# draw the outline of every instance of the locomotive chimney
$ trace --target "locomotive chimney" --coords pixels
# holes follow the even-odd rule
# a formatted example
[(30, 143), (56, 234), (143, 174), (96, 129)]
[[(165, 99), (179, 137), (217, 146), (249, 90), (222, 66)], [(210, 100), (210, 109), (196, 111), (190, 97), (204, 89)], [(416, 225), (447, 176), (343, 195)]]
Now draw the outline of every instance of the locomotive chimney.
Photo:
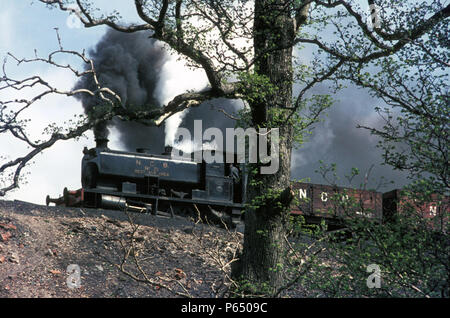
[(97, 138), (95, 139), (96, 143), (96, 147), (99, 148), (107, 148), (108, 142), (109, 140), (106, 138)]

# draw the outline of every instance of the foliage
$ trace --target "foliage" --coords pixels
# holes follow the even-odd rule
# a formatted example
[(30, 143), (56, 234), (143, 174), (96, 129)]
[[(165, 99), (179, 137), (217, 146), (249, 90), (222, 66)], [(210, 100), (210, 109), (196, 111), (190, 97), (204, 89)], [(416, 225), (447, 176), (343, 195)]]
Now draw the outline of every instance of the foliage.
[[(375, 108), (384, 124), (380, 127), (370, 127), (363, 125), (359, 126), (367, 129), (373, 134), (379, 137), (379, 146), (383, 151), (383, 158), (386, 163), (396, 169), (409, 172), (411, 181), (427, 179), (427, 187), (433, 186), (433, 191), (441, 193), (448, 192), (449, 186), (449, 164), (449, 120), (450, 115), (449, 100), (450, 87), (449, 80), (449, 44), (446, 36), (450, 30), (449, 19), (444, 19), (439, 23), (431, 27), (428, 34), (406, 45), (405, 49), (391, 55), (381, 58), (370, 64), (355, 63), (347, 65), (336, 75), (336, 79), (348, 80), (365, 89), (385, 103), (385, 106), (380, 106)], [(423, 3), (417, 8), (417, 12), (424, 12), (427, 8), (440, 5), (435, 1), (428, 4)], [(412, 22), (411, 16), (406, 20)]]

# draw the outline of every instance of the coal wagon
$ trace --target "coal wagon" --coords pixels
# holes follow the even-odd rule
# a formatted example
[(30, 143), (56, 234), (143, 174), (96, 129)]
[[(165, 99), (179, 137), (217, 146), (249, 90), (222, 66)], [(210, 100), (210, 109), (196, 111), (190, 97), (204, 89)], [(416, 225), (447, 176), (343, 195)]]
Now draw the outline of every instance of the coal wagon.
[(324, 220), (330, 229), (339, 228), (343, 226), (343, 220), (354, 217), (365, 217), (378, 222), (382, 222), (383, 216), (382, 197), (382, 193), (374, 191), (356, 189), (326, 185), (314, 184), (297, 182), (293, 184), (293, 189), (296, 196), (292, 206), (292, 214), (297, 215), (302, 215), (308, 223), (318, 224)]
[(408, 211), (413, 213), (413, 216), (426, 220), (426, 224), (435, 230), (441, 232), (448, 232), (450, 207), (450, 197), (448, 196), (436, 194), (432, 194), (427, 198), (420, 199), (416, 198), (412, 198), (406, 194), (403, 190), (396, 189), (383, 194), (383, 216), (385, 222), (391, 222), (395, 221), (396, 217)]

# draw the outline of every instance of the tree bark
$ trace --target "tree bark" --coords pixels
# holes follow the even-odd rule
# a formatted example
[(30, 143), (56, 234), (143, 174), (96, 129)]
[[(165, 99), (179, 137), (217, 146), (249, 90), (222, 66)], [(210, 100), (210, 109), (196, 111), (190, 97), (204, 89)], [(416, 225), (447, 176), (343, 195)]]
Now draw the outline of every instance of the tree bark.
[[(280, 162), (278, 171), (274, 174), (263, 175), (258, 172), (249, 179), (247, 198), (257, 198), (273, 190), (277, 191), (275, 196), (263, 198), (262, 203), (245, 211), (245, 231), (243, 252), (240, 264), (239, 277), (267, 296), (283, 284), (283, 270), (285, 251), (285, 242), (284, 238), (289, 206), (292, 198), (289, 186), (292, 142), (293, 132), (292, 125), (281, 125), (280, 130), (280, 140), (279, 144)], [(273, 122), (273, 110), (280, 114), (282, 118), (287, 118), (287, 108), (291, 107), (292, 99), (293, 72), (292, 65), (292, 43), (295, 34), (294, 27), (290, 12), (285, 8), (286, 0), (263, 0), (255, 2), (254, 38), (255, 56), (262, 55), (255, 65), (255, 72), (268, 78), (270, 83), (276, 88), (276, 92), (271, 96), (267, 96), (251, 104), (253, 124), (257, 127), (263, 127), (276, 128), (277, 123)]]

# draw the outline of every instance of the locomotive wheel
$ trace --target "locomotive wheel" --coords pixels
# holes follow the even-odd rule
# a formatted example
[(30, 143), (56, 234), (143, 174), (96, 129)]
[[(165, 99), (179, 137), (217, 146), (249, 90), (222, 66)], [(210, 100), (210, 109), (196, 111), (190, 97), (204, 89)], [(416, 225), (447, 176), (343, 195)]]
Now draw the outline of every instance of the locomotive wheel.
[(82, 187), (88, 189), (95, 188), (97, 184), (98, 171), (97, 167), (93, 164), (88, 164), (84, 170), (83, 168), (82, 175)]

